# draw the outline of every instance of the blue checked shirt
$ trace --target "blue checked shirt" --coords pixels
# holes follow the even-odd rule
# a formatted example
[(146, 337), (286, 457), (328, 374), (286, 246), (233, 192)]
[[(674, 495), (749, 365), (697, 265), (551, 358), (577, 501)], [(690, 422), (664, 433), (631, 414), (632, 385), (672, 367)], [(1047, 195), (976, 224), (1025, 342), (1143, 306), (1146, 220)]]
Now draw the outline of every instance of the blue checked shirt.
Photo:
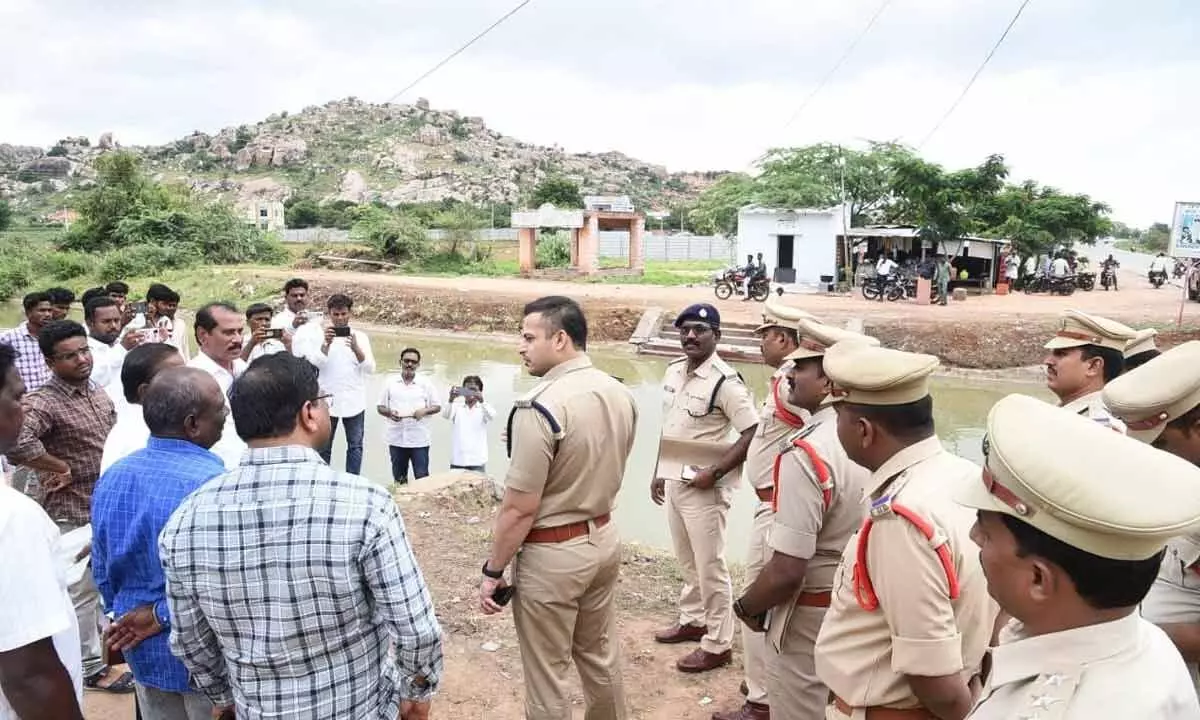
[(427, 700), (437, 689), (443, 665), (441, 633), (428, 590), (410, 548), (401, 517), (389, 492), (363, 478), (331, 470), (311, 448), (291, 446), (248, 449), (239, 467), (214, 479), (187, 499), (161, 532), (160, 545), (172, 621), (171, 648), (192, 673), (193, 681), (217, 706), (234, 705), (238, 720), (286, 718), (290, 720), (396, 720), (401, 699)]
[(19, 375), (22, 379), (25, 386), (26, 392), (32, 392), (43, 386), (50, 378), (52, 373), (41, 350), (38, 339), (30, 334), (27, 322), (22, 322), (19, 326), (0, 334), (0, 344), (10, 345), (17, 352), (16, 365)]
[(165, 631), (147, 639), (124, 655), (140, 684), (170, 692), (184, 692), (190, 690), (188, 669), (171, 653), (168, 639), (169, 621), (163, 572), (158, 553), (158, 536), (172, 514), (189, 494), (225, 470), (221, 459), (210, 452), (188, 441), (151, 437), (146, 447), (118, 461), (100, 478), (92, 499), (91, 518), (93, 529), (92, 561), (94, 578), (108, 610), (120, 616), (138, 607), (152, 605)]

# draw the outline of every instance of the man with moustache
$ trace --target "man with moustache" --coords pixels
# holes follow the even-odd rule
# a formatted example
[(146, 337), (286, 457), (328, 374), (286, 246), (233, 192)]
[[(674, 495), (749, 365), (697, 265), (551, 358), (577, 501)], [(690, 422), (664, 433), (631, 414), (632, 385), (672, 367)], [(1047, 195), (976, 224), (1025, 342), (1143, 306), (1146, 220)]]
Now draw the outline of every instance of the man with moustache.
[[(39, 485), (35, 497), (65, 535), (89, 524), (92, 497), (98, 477), (104, 442), (115, 422), (114, 407), (107, 394), (90, 381), (93, 364), (86, 330), (74, 321), (65, 320), (48, 324), (42, 329), (39, 340), (45, 361), (53, 376), (42, 388), (26, 396), (24, 401), (25, 421), (17, 445), (8, 452), (8, 460), (37, 471)], [(117, 693), (133, 692), (131, 673), (113, 674), (104, 662), (99, 629), (101, 610), (100, 597), (89, 566), (70, 588), (80, 632), (84, 682), (87, 687)]]
[(91, 350), (93, 362), (92, 381), (106, 391), (115, 383), (119, 383), (122, 366), (128, 351), (138, 346), (139, 336), (127, 334), (121, 339), (122, 317), (120, 307), (116, 301), (108, 297), (96, 297), (88, 300), (84, 308), (84, 318), (89, 334), (88, 343)]
[(1048, 389), (1058, 397), (1060, 407), (1070, 412), (1083, 415), (1118, 432), (1123, 432), (1124, 428), (1105, 407), (1101, 399), (1101, 393), (1105, 385), (1120, 376), (1124, 369), (1124, 352), (1129, 341), (1135, 339), (1136, 331), (1119, 322), (1074, 310), (1067, 310), (1061, 317), (1056, 335), (1043, 346), (1051, 352), (1044, 360), (1046, 368)]
[[(1200, 341), (1191, 341), (1171, 349), (1108, 384), (1103, 391), (1103, 401), (1113, 414), (1126, 425), (1130, 437), (1200, 466)], [(1161, 627), (1172, 640), (1187, 664), (1195, 686), (1200, 688), (1200, 530), (1193, 530), (1168, 540), (1166, 553), (1154, 583), (1142, 604), (1142, 616)]]
[[(0, 615), (0, 718), (82, 720), (82, 685), (78, 627), (57, 552), (59, 530), (36, 502), (0, 482), (0, 587), (12, 590), (4, 595), (4, 613)], [(8, 452), (17, 441), (25, 418), (21, 404), (25, 388), (16, 367), (17, 352), (8, 345), (0, 345), (0, 453)]]
[(759, 422), (751, 394), (736, 370), (715, 353), (720, 334), (720, 315), (714, 306), (699, 303), (686, 308), (675, 320), (685, 355), (669, 364), (664, 381), (664, 416), (657, 463), (651, 486), (652, 502), (665, 504), (676, 556), (680, 563), (684, 579), (677, 622), (654, 635), (656, 642), (670, 644), (699, 641), (701, 646), (676, 662), (678, 671), (690, 673), (706, 672), (730, 663), (734, 628), (730, 577), (725, 556), (726, 520), (741, 467)]
[[(205, 370), (216, 379), (223, 393), (227, 394), (234, 381), (246, 370), (247, 362), (241, 358), (243, 342), (244, 323), (242, 314), (230, 303), (216, 302), (205, 305), (197, 311), (194, 329), (199, 352), (187, 365)], [(236, 432), (232, 415), (227, 415), (223, 435), (210, 450), (221, 458), (228, 470), (236, 469), (240, 463), (246, 446)]]
[[(769, 300), (764, 308), (763, 322), (754, 332), (760, 339), (760, 350), (764, 364), (773, 369), (769, 390), (760, 407), (758, 426), (747, 452), (746, 473), (759, 501), (756, 506), (748, 545), (745, 568), (747, 586), (751, 585), (770, 557), (767, 539), (773, 516), (774, 494), (772, 471), (780, 442), (804, 425), (808, 412), (789, 403), (787, 381), (789, 365), (784, 359), (799, 346), (794, 322), (809, 314), (801, 310), (781, 305)], [(767, 651), (765, 636), (760, 633), (743, 632), (744, 671), (745, 677), (742, 686), (747, 702), (737, 711), (713, 714), (714, 720), (749, 720), (765, 716), (769, 708), (766, 671)]]
[(814, 645), (829, 602), (834, 573), (847, 542), (858, 528), (866, 511), (861, 496), (870, 473), (848, 459), (837, 438), (836, 410), (824, 403), (833, 387), (821, 366), (826, 349), (839, 342), (879, 343), (873, 338), (826, 325), (808, 317), (797, 321), (798, 348), (787, 355), (782, 366), (787, 373), (788, 401), (808, 418), (803, 428), (776, 443), (772, 465), (773, 509), (765, 566), (734, 605), (734, 610), (749, 631), (742, 636), (763, 638), (769, 645), (765, 659), (770, 709), (749, 700), (734, 720), (806, 720), (822, 716), (829, 692), (815, 675)]

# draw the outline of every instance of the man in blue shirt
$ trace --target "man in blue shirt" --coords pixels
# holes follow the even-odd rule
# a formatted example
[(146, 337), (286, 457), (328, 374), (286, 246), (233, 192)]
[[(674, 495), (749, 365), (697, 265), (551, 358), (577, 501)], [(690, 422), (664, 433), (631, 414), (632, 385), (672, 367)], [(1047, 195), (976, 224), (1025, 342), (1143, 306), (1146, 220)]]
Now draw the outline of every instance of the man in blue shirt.
[(158, 553), (158, 536), (173, 512), (194, 490), (225, 470), (220, 458), (208, 450), (221, 438), (227, 411), (224, 396), (213, 376), (197, 368), (175, 367), (156, 374), (143, 397), (143, 415), (151, 436), (146, 447), (116, 462), (99, 480), (92, 503), (93, 546), (92, 555), (95, 578), (107, 608), (118, 616), (108, 636), (109, 647), (123, 652), (135, 676), (138, 701), (143, 720), (211, 720), (213, 707), (204, 695), (193, 691), (186, 668), (169, 649), (170, 618), (165, 595), (165, 581)]

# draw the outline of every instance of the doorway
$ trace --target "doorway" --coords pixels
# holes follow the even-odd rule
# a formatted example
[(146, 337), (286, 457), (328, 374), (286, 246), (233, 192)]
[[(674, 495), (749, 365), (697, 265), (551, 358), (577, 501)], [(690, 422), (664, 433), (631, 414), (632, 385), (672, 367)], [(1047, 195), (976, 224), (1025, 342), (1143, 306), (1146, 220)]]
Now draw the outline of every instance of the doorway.
[(794, 247), (795, 235), (790, 235), (777, 235), (776, 266), (774, 273), (774, 281), (784, 283), (794, 283), (796, 278), (796, 269), (794, 265)]

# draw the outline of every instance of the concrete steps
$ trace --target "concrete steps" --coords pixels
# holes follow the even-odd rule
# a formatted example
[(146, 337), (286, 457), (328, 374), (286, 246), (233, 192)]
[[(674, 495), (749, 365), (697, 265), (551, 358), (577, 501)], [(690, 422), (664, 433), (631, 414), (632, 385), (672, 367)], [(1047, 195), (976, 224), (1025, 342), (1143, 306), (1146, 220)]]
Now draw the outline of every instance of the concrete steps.
[[(662, 322), (663, 312), (658, 308), (652, 308), (647, 310), (630, 342), (637, 345), (639, 354), (674, 358), (682, 355), (678, 331), (672, 326)], [(749, 363), (758, 363), (762, 360), (759, 345), (759, 339), (753, 334), (757, 324), (737, 323), (727, 323), (722, 326), (721, 340), (717, 346), (718, 355), (727, 361)]]

